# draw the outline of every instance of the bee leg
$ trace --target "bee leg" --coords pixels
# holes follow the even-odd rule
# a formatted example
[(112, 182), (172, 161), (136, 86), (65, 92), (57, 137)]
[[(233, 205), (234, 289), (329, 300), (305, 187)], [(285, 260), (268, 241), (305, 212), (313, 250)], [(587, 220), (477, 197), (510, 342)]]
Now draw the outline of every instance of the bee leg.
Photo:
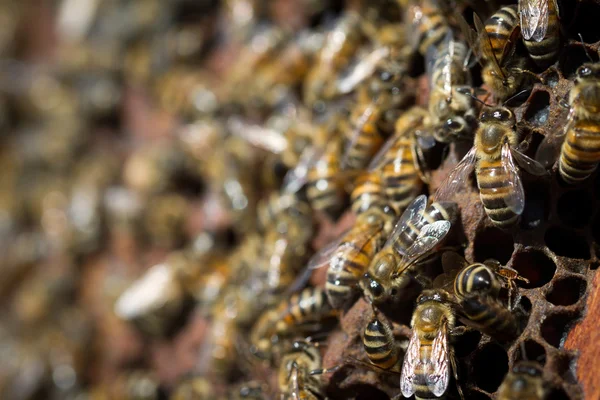
[(347, 357), (346, 360), (347, 363), (350, 364), (357, 366), (360, 366), (367, 369), (375, 370), (379, 372), (395, 375), (401, 374), (400, 373), (400, 372), (393, 368), (387, 369), (385, 369), (372, 363), (363, 361), (352, 357)]
[(460, 336), (466, 333), (474, 330), (473, 328), (466, 326), (457, 326), (459, 327), (454, 327), (450, 332), (451, 335), (454, 336)]
[(449, 352), (450, 352), (449, 356), (453, 373), (453, 378), (454, 376), (456, 386), (460, 397), (463, 400), (465, 399), (463, 391), (458, 378), (458, 369), (457, 362), (454, 350), (451, 348)]
[(342, 366), (343, 365), (337, 365), (330, 368), (322, 368), (311, 370), (309, 373), (309, 375), (319, 375), (327, 373), (333, 373), (339, 370)]

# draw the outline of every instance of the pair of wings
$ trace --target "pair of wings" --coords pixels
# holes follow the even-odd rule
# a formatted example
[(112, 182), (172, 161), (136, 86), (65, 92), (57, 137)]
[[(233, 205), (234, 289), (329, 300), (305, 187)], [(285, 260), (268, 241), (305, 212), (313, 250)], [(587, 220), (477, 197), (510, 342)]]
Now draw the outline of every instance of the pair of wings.
[(549, 20), (550, 12), (554, 12), (558, 14), (558, 8), (555, 0), (519, 0), (518, 5), (522, 35), (525, 40), (532, 40), (536, 42), (541, 42), (546, 36)]
[[(417, 379), (424, 378), (424, 382), (433, 395), (440, 398), (446, 391), (449, 383), (451, 363), (450, 362), (447, 327), (445, 322), (437, 333), (432, 343), (431, 350), (428, 358), (421, 357), (421, 343), (418, 334), (413, 330), (404, 359), (401, 373), (400, 384), (400, 388), (404, 397), (411, 397), (415, 392), (415, 387)], [(422, 375), (418, 376), (417, 371)]]
[[(516, 214), (519, 215), (523, 212), (525, 204), (525, 195), (522, 183), (516, 164), (531, 174), (537, 176), (546, 175), (547, 171), (541, 164), (505, 143), (502, 148), (501, 157), (501, 165), (504, 170), (511, 188), (508, 193), (504, 198), (507, 207)], [(466, 181), (475, 168), (477, 163), (477, 151), (474, 146), (471, 149), (448, 176), (437, 191), (435, 197), (437, 201), (441, 201), (450, 200), (465, 187)]]

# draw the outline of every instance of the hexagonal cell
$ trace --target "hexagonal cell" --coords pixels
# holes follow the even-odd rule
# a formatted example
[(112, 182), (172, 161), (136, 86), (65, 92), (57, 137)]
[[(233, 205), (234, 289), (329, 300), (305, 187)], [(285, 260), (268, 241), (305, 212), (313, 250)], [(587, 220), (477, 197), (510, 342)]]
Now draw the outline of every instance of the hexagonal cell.
[(529, 105), (524, 115), (524, 119), (531, 123), (532, 125), (537, 126), (541, 126), (547, 123), (550, 111), (550, 96), (548, 92), (544, 90), (539, 90), (534, 92), (529, 101)]
[(567, 306), (576, 303), (585, 293), (587, 284), (585, 280), (581, 278), (573, 276), (566, 277), (554, 282), (549, 292), (547, 293), (546, 298), (552, 304), (560, 306)]
[(586, 239), (581, 235), (571, 230), (557, 226), (555, 226), (548, 229), (545, 234), (544, 240), (549, 249), (559, 256), (581, 259), (590, 259), (590, 250)]
[(530, 299), (525, 296), (521, 296), (515, 310), (519, 318), (520, 326), (521, 331), (524, 330), (527, 325), (531, 313), (532, 305)]
[(569, 331), (578, 316), (571, 313), (553, 313), (544, 320), (540, 329), (542, 337), (547, 343), (554, 347), (558, 348), (562, 347)]
[(558, 387), (559, 388), (553, 388), (548, 395), (547, 394), (546, 400), (570, 400), (570, 398), (562, 388)]
[(576, 356), (568, 354), (559, 354), (555, 360), (555, 366), (556, 370), (560, 376), (568, 382), (573, 384), (577, 383), (576, 372)]
[(550, 67), (544, 72), (542, 76), (547, 86), (551, 87), (555, 87), (558, 83), (560, 79), (560, 76), (558, 70), (557, 71), (555, 67)]
[(489, 343), (476, 354), (473, 360), (472, 364), (474, 379), (477, 386), (481, 389), (491, 393), (497, 390), (508, 370), (508, 357), (506, 352), (500, 345), (493, 343)]
[(476, 260), (481, 261), (492, 258), (499, 261), (500, 263), (505, 264), (510, 260), (514, 249), (514, 243), (511, 235), (497, 228), (490, 227), (485, 229), (477, 234), (474, 241), (474, 255)]
[(524, 288), (533, 288), (540, 287), (548, 283), (553, 278), (556, 268), (555, 263), (543, 253), (536, 250), (527, 250), (522, 252), (518, 252), (514, 257), (512, 267), (518, 271), (520, 275), (529, 280), (529, 283), (517, 281), (518, 285)]
[(588, 224), (590, 215), (592, 215), (594, 210), (592, 197), (586, 190), (574, 190), (564, 194), (558, 199), (557, 206), (557, 212), (561, 221), (566, 225), (575, 228), (581, 228)]
[(546, 352), (543, 346), (539, 343), (531, 339), (527, 339), (518, 346), (515, 353), (515, 362), (522, 360), (529, 360), (536, 361), (545, 366), (546, 360)]
[(573, 43), (568, 45), (562, 53), (559, 62), (559, 67), (563, 75), (569, 79), (574, 77), (577, 68), (585, 63), (590, 62), (590, 56), (594, 61), (598, 61), (598, 54), (582, 46), (581, 43)]
[(479, 331), (475, 330), (471, 330), (460, 336), (455, 340), (454, 347), (455, 353), (459, 358), (464, 357), (470, 354), (476, 350), (482, 335)]
[(521, 216), (520, 227), (524, 229), (534, 229), (543, 224), (548, 218), (550, 209), (549, 204), (550, 199), (548, 186), (539, 180), (537, 181), (533, 181), (525, 182), (525, 189), (527, 196), (525, 204), (525, 208)]

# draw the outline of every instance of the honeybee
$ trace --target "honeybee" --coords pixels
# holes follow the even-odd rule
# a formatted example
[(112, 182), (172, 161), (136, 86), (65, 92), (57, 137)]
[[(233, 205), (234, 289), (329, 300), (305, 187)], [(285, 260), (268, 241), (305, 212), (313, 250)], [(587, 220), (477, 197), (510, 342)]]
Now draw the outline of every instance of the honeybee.
[(435, 139), (445, 143), (461, 139), (469, 138), (473, 131), (476, 123), (476, 110), (473, 99), (464, 89), (470, 90), (471, 77), (466, 65), (468, 58), (468, 48), (465, 43), (456, 40), (449, 33), (440, 45), (429, 49), (426, 58), (427, 72), (430, 82), (430, 92), (428, 106)]
[(305, 216), (310, 218), (311, 212), (311, 207), (308, 203), (300, 198), (297, 193), (291, 193), (283, 191), (279, 192), (275, 191), (265, 198), (260, 201), (257, 208), (258, 220), (262, 230), (266, 230), (275, 224), (280, 216), (288, 213), (292, 213)]
[(271, 355), (273, 344), (291, 334), (298, 334), (310, 330), (314, 330), (315, 326), (338, 314), (329, 304), (325, 291), (321, 288), (306, 288), (300, 292), (293, 294), (289, 299), (285, 299), (278, 305), (264, 312), (253, 327), (250, 333), (251, 352), (260, 358), (264, 359)]
[(463, 333), (463, 329), (455, 326), (455, 316), (452, 309), (448, 293), (442, 290), (426, 290), (418, 298), (411, 322), (412, 333), (404, 359), (401, 372), (400, 385), (401, 392), (404, 397), (410, 397), (414, 394), (417, 400), (442, 397), (446, 393), (450, 379), (450, 370), (452, 370), (455, 381), (458, 382), (456, 361), (450, 340), (454, 337)]
[(407, 208), (400, 218), (383, 247), (372, 260), (364, 277), (360, 282), (360, 286), (366, 299), (372, 304), (378, 305), (388, 301), (400, 301), (410, 298), (417, 290), (431, 286), (431, 280), (425, 268), (428, 263), (437, 256), (435, 250), (441, 246), (457, 216), (457, 207), (455, 203), (434, 203), (427, 207), (427, 197), (421, 194)]
[(208, 378), (198, 376), (194, 376), (178, 383), (169, 397), (170, 400), (191, 400), (209, 398), (215, 398), (215, 395), (213, 385)]
[(321, 50), (318, 54), (315, 62), (309, 71), (304, 83), (303, 90), (303, 98), (304, 102), (308, 107), (312, 107), (320, 100), (332, 100), (337, 94), (337, 90), (335, 84), (335, 78), (341, 70), (347, 66), (363, 40), (363, 38), (360, 28), (361, 17), (357, 14), (353, 12), (346, 12), (341, 16), (332, 30), (328, 32)]
[(400, 356), (398, 350), (391, 326), (380, 318), (374, 307), (373, 311), (374, 315), (365, 328), (363, 339), (363, 346), (370, 362), (374, 365), (385, 370), (392, 369), (397, 365)]
[(431, 47), (437, 48), (447, 35), (452, 29), (444, 12), (438, 5), (436, 1), (424, 1), (419, 4), (413, 3), (407, 9), (405, 18), (406, 24), (406, 29), (409, 29), (408, 36), (412, 38), (412, 44), (413, 48), (417, 49), (423, 57)]
[(256, 381), (250, 381), (248, 382), (244, 382), (235, 386), (228, 391), (228, 400), (268, 400), (268, 387), (266, 384)]
[(418, 107), (413, 107), (401, 115), (396, 123), (394, 136), (384, 145), (373, 159), (367, 171), (359, 175), (354, 189), (351, 194), (352, 208), (358, 215), (377, 203), (390, 205), (398, 213), (407, 206), (422, 189), (424, 182), (428, 180), (424, 158), (424, 152), (429, 145), (423, 145), (417, 135), (428, 123), (428, 114), (425, 109)]
[[(466, 325), (474, 328), (497, 339), (502, 340), (513, 338), (518, 334), (519, 322), (516, 315), (512, 311), (511, 293), (515, 290), (514, 279), (527, 280), (521, 277), (513, 270), (500, 266), (496, 260), (488, 260), (484, 263), (478, 263), (470, 264), (456, 253), (446, 252), (442, 258), (444, 270), (454, 270), (456, 275), (453, 280), (453, 292), (460, 308), (460, 320)], [(501, 287), (508, 287), (510, 292), (508, 305), (504, 304), (499, 298)], [(511, 276), (510, 280), (505, 276)]]
[(556, 60), (560, 49), (560, 32), (559, 9), (556, 0), (519, 0), (518, 5), (518, 10), (520, 18), (520, 26), (525, 45), (530, 56), (538, 67), (542, 68), (546, 68)]
[(533, 175), (540, 176), (545, 175), (546, 171), (541, 164), (517, 150), (518, 138), (514, 113), (505, 106), (485, 108), (480, 117), (480, 125), (475, 134), (474, 145), (441, 185), (436, 194), (436, 199), (441, 200), (449, 199), (462, 188), (466, 180), (474, 169), (481, 200), (488, 216), (493, 223), (500, 228), (508, 228), (517, 223), (523, 211), (525, 204), (525, 194), (515, 161), (523, 169)]
[(525, 399), (526, 400), (541, 400), (545, 398), (547, 393), (543, 378), (543, 371), (541, 367), (538, 363), (530, 361), (519, 361), (506, 376), (503, 381), (498, 390), (497, 397), (500, 400)]
[(586, 63), (577, 69), (575, 83), (569, 94), (569, 112), (564, 126), (559, 134), (546, 136), (540, 145), (536, 158), (547, 165), (553, 164), (557, 157), (557, 150), (560, 149), (559, 162), (559, 172), (562, 179), (567, 183), (572, 185), (580, 183), (589, 177), (597, 168), (600, 161), (600, 154), (598, 150), (597, 138), (600, 131), (600, 120), (597, 116), (598, 104), (600, 100), (600, 64)]
[(482, 65), (482, 78), (485, 84), (490, 87), (497, 98), (503, 100), (514, 94), (521, 88), (525, 81), (525, 75), (530, 72), (526, 70), (527, 64), (527, 58), (513, 55), (519, 32), (520, 34), (517, 6), (504, 6), (483, 24), (477, 13), (473, 15), (476, 32), (471, 29), (463, 18), (459, 20), (472, 50)]
[(321, 383), (316, 375), (311, 374), (311, 372), (321, 368), (322, 361), (319, 348), (309, 342), (303, 341), (297, 341), (292, 344), (291, 350), (286, 353), (283, 357), (279, 368), (278, 377), (278, 382), (282, 400), (289, 400), (302, 399), (311, 400), (326, 399), (321, 387)]

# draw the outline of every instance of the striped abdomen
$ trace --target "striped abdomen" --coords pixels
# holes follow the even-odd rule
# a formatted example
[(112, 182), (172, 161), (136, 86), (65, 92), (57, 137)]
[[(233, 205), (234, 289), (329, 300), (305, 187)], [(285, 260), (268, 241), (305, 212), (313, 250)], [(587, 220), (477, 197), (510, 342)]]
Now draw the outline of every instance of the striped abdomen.
[(408, 228), (399, 235), (395, 247), (398, 247), (404, 250), (408, 249), (415, 241), (424, 226), (437, 221), (448, 220), (446, 221), (454, 222), (458, 210), (456, 204), (451, 202), (435, 202), (428, 206), (423, 214), (423, 218), (416, 224), (409, 223)]
[(328, 302), (325, 290), (322, 288), (307, 288), (293, 295), (289, 300), (285, 301), (277, 308), (276, 317), (274, 320), (276, 324), (276, 334), (280, 334), (294, 333), (296, 327), (309, 322), (320, 322), (326, 318), (336, 314)]
[(362, 105), (358, 104), (350, 117), (350, 129), (346, 130), (345, 134), (347, 143), (343, 160), (343, 168), (353, 170), (362, 169), (366, 167), (373, 156), (378, 150), (384, 142), (384, 138), (378, 126), (381, 116), (381, 110), (374, 104)]
[(496, 277), (489, 267), (483, 264), (476, 263), (468, 266), (462, 269), (456, 276), (454, 282), (454, 291), (456, 295), (462, 298), (476, 293), (483, 294), (488, 294), (499, 291)]
[(385, 162), (382, 167), (383, 185), (385, 195), (390, 205), (398, 212), (407, 207), (422, 190), (423, 184), (419, 174), (415, 152), (413, 151), (414, 141), (407, 137), (402, 137), (397, 140), (393, 147), (389, 150), (390, 160)]
[[(428, 387), (426, 383), (426, 377), (432, 374), (432, 366), (431, 362), (421, 362), (415, 366), (415, 378), (413, 384), (415, 391), (415, 400), (438, 400), (441, 398), (434, 395)], [(425, 340), (421, 336), (420, 351), (420, 360), (432, 360), (432, 341)], [(444, 398), (445, 396), (440, 397)]]
[(311, 169), (308, 174), (308, 178), (309, 184), (307, 188), (307, 196), (311, 204), (313, 209), (323, 211), (335, 218), (342, 212), (346, 204), (344, 185), (340, 172), (341, 140), (334, 140), (327, 145), (324, 153)]
[(358, 215), (363, 213), (373, 207), (381, 207), (386, 204), (386, 199), (383, 191), (381, 175), (379, 171), (375, 171), (373, 172), (364, 172), (360, 174), (356, 180), (355, 185), (350, 197), (351, 197), (352, 211)]
[(425, 56), (429, 48), (433, 46), (437, 48), (451, 30), (446, 18), (436, 6), (425, 6), (420, 10), (423, 12), (417, 27), (419, 39), (418, 50), (421, 55)]
[(560, 175), (565, 182), (569, 184), (576, 184), (588, 178), (596, 169), (600, 160), (600, 122), (593, 120), (588, 120), (578, 119), (573, 126), (567, 133), (565, 140), (562, 145), (559, 166)]
[(342, 308), (346, 305), (353, 299), (358, 289), (358, 283), (368, 268), (371, 261), (381, 247), (384, 237), (383, 227), (374, 227), (365, 228), (373, 230), (373, 234), (361, 235), (365, 225), (358, 225), (348, 233), (339, 246), (331, 262), (327, 272), (327, 277), (325, 288), (329, 302), (333, 308), (337, 309)]
[(492, 49), (497, 61), (502, 64), (504, 52), (504, 50), (514, 30), (519, 24), (519, 19), (516, 5), (504, 6), (485, 22), (485, 29), (488, 34), (491, 43)]
[(513, 188), (505, 169), (502, 165), (500, 160), (493, 161), (479, 160), (476, 172), (477, 182), (480, 193), (480, 197), (487, 215), (494, 224), (501, 228), (508, 228), (517, 222), (520, 216), (513, 212), (507, 205), (505, 199)]
[(518, 332), (518, 322), (514, 314), (498, 299), (494, 297), (485, 295), (476, 294), (464, 297), (459, 297), (459, 302), (462, 314), (466, 315), (467, 320), (462, 319), (462, 322), (479, 330), (483, 333), (487, 334), (497, 339), (502, 340), (514, 338)]
[(523, 40), (532, 59), (538, 67), (545, 68), (549, 66), (557, 59), (560, 48), (560, 23), (557, 12), (556, 5), (554, 0), (548, 0), (548, 25), (546, 33), (544, 37), (541, 41), (537, 42), (533, 40)]
[(468, 50), (466, 45), (462, 42), (454, 41), (452, 45), (453, 54), (450, 59), (450, 46), (446, 46), (438, 50), (432, 70), (431, 83), (432, 81), (432, 87), (440, 89), (445, 89), (444, 86), (446, 85), (447, 75), (449, 72), (451, 79), (451, 85), (463, 85), (469, 83), (469, 75), (465, 72), (464, 65), (465, 60), (468, 55)]
[(394, 337), (390, 326), (376, 318), (373, 318), (368, 324), (365, 329), (363, 343), (365, 351), (371, 363), (383, 369), (389, 369), (395, 366), (398, 361), (398, 353)]

